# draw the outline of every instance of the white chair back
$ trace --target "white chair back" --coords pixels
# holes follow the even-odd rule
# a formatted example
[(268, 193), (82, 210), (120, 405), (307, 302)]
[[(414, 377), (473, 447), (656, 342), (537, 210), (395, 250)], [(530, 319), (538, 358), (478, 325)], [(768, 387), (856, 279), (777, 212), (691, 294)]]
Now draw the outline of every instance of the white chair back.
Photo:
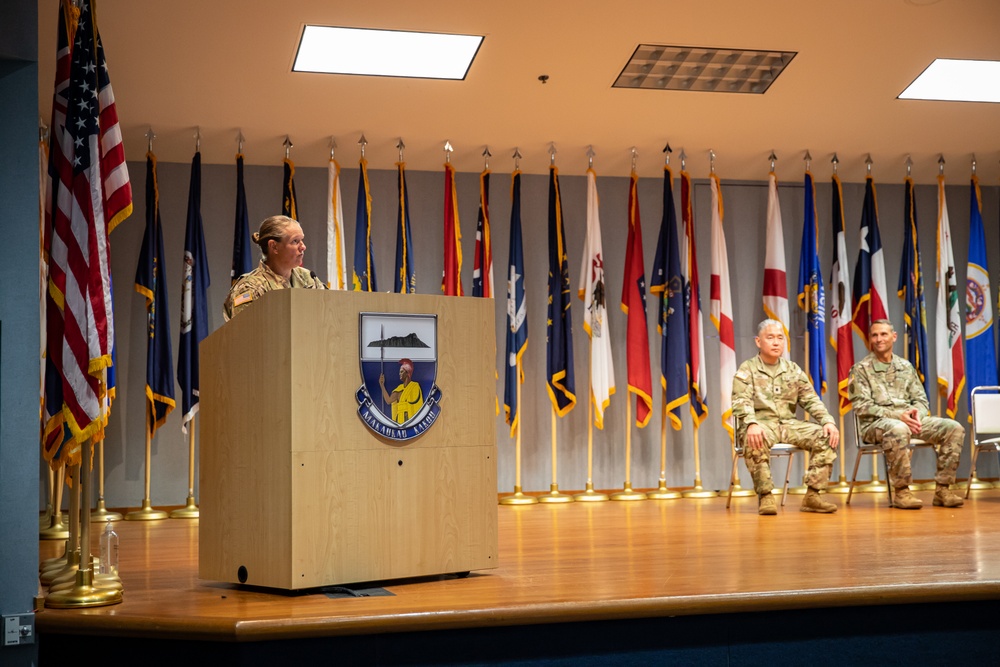
[(978, 440), (980, 435), (1000, 435), (1000, 387), (975, 387), (972, 393), (972, 403), (974, 438)]

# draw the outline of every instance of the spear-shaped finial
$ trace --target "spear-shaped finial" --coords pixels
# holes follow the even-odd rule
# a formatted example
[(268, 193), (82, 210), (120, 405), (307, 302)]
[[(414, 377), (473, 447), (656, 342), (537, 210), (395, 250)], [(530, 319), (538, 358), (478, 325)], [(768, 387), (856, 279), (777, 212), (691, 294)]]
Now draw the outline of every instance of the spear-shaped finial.
[(335, 154), (337, 147), (337, 143), (335, 137), (331, 135), (329, 144), (330, 154), (330, 159), (333, 160), (335, 159)]
[(631, 171), (635, 173), (637, 161), (637, 149), (634, 145), (630, 150), (631, 154)]
[(148, 145), (147, 148), (148, 152), (152, 152), (154, 139), (157, 137), (150, 125), (147, 132), (145, 135), (148, 141)]
[(484, 158), (484, 171), (489, 171), (489, 161), (492, 154), (489, 149), (488, 145), (485, 145), (482, 155)]
[(357, 143), (361, 146), (361, 159), (365, 159), (365, 152), (366, 146), (368, 142), (363, 132), (360, 138)]
[(450, 141), (446, 140), (443, 150), (444, 150), (446, 157), (446, 163), (450, 163), (450, 156), (453, 151), (453, 147), (450, 143)]
[(668, 141), (662, 150), (665, 155), (665, 160), (664, 164), (669, 166), (672, 149)]
[(973, 152), (971, 163), (972, 175), (975, 176), (976, 174), (977, 163), (975, 154)]
[(686, 169), (686, 154), (684, 148), (682, 147), (680, 155), (681, 163), (681, 171), (685, 171)]
[(294, 146), (287, 134), (283, 143), (285, 150), (285, 159), (289, 159), (290, 149)]
[(831, 162), (833, 166), (833, 174), (837, 176), (839, 161), (839, 159), (835, 151), (832, 158)]
[(200, 142), (201, 138), (200, 131), (200, 126), (196, 126), (194, 137), (195, 139), (195, 151), (196, 153), (200, 152)]
[(555, 156), (557, 152), (554, 141), (549, 143), (549, 147), (548, 151), (550, 155), (550, 165), (555, 165)]
[(867, 175), (871, 177), (871, 171), (873, 163), (870, 153), (868, 153), (865, 160)]
[(515, 147), (512, 157), (515, 163), (514, 166), (515, 171), (519, 171), (519, 166), (520, 160), (522, 156), (519, 150), (519, 147)]
[(245, 140), (244, 134), (243, 134), (241, 129), (239, 129), (237, 136), (238, 150), (238, 154), (243, 154), (243, 147)]
[(43, 118), (39, 116), (39, 142), (47, 142), (49, 135), (49, 128), (45, 123)]
[(908, 179), (911, 175), (913, 162), (911, 157), (908, 153), (905, 163), (906, 169), (906, 176)]
[(709, 149), (710, 165), (710, 174), (715, 174), (715, 159), (716, 155), (713, 149)]
[(401, 136), (396, 145), (398, 152), (398, 161), (403, 164), (404, 161), (404, 156), (405, 144)]
[(777, 157), (773, 149), (772, 149), (768, 158), (770, 165), (770, 172), (774, 172)]
[(805, 152), (803, 159), (806, 164), (806, 172), (810, 171), (812, 157), (808, 148)]
[(945, 167), (946, 162), (943, 154), (939, 154), (938, 164), (939, 166), (939, 174), (943, 175)]
[(593, 160), (596, 155), (592, 145), (588, 145), (586, 154), (588, 157), (588, 168), (593, 168)]

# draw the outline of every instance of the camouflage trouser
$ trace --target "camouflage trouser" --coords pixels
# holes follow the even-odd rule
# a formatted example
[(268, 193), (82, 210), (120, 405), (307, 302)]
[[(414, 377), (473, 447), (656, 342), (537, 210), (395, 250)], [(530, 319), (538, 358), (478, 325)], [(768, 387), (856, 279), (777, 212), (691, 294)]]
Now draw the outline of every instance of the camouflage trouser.
[[(881, 445), (886, 459), (890, 484), (897, 489), (908, 486), (912, 482), (911, 465), (912, 450), (907, 448), (911, 435), (909, 428), (900, 420), (888, 418), (881, 418), (873, 421), (863, 432), (864, 441)], [(949, 485), (954, 483), (964, 439), (965, 429), (961, 424), (951, 419), (928, 416), (922, 419), (919, 438), (932, 444), (937, 456), (937, 468), (935, 479), (937, 483)]]
[[(822, 426), (809, 422), (794, 421), (785, 423), (767, 422), (758, 424), (763, 428), (766, 446), (758, 450), (745, 445), (744, 456), (747, 467), (752, 477), (755, 492), (759, 495), (771, 492), (773, 488), (770, 466), (770, 447), (776, 443), (787, 443), (810, 453), (809, 463), (805, 478), (808, 487), (818, 489), (826, 488), (831, 472), (832, 464), (836, 459), (836, 451), (829, 446), (829, 438), (823, 433)], [(741, 430), (741, 435), (745, 443), (745, 431)]]

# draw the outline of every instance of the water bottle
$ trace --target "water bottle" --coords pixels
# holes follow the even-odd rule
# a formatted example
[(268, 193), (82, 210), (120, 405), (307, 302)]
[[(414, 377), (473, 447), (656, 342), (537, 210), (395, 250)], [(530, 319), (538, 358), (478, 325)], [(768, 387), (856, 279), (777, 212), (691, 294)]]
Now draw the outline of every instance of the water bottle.
[(109, 519), (103, 532), (100, 538), (100, 562), (99, 573), (106, 575), (113, 575), (117, 576), (119, 571), (119, 540), (118, 535), (113, 529), (111, 520)]

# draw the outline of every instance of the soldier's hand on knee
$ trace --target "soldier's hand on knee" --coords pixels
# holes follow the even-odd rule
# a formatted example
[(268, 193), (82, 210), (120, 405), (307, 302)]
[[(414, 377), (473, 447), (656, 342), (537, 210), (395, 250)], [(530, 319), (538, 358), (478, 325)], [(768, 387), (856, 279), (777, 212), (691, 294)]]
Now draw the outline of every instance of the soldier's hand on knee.
[(759, 424), (750, 424), (747, 429), (746, 436), (746, 444), (752, 449), (758, 450), (765, 447), (766, 443), (763, 430)]
[(837, 449), (839, 442), (839, 432), (834, 424), (831, 423), (824, 425), (823, 430), (824, 434), (829, 437), (829, 444), (832, 449)]

